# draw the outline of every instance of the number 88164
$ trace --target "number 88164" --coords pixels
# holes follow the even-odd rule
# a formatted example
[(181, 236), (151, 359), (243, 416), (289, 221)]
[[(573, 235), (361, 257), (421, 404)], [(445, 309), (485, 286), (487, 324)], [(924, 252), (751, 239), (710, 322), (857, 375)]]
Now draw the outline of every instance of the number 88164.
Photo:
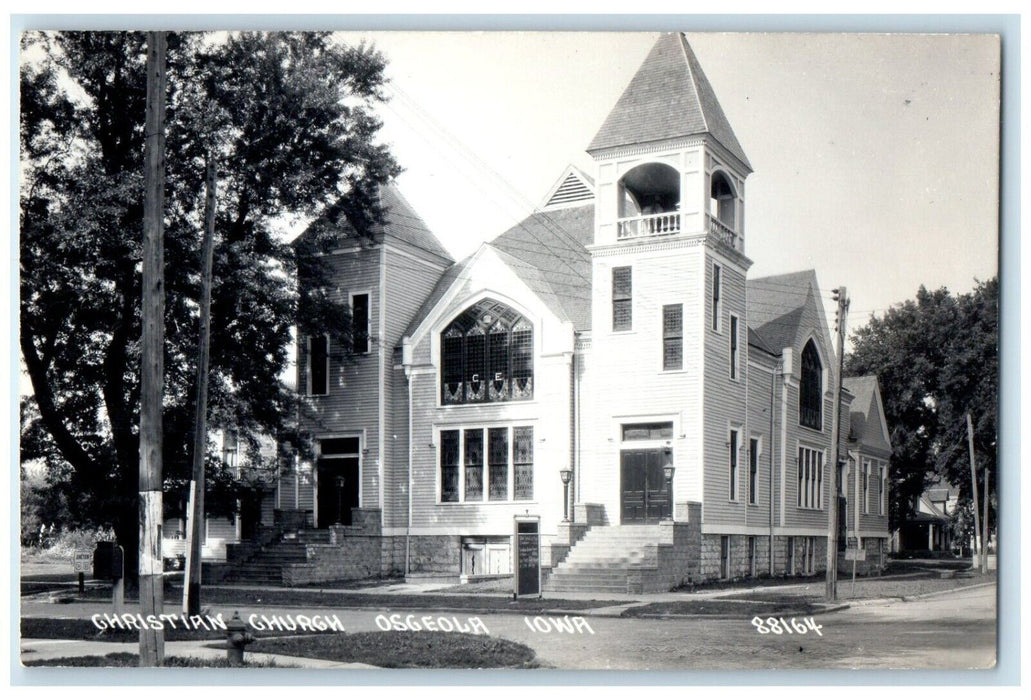
[(764, 618), (757, 616), (750, 620), (759, 634), (795, 634), (804, 635), (811, 631), (822, 637), (822, 625), (817, 625), (812, 617), (805, 617), (799, 621), (794, 618), (787, 621), (783, 618), (770, 617)]

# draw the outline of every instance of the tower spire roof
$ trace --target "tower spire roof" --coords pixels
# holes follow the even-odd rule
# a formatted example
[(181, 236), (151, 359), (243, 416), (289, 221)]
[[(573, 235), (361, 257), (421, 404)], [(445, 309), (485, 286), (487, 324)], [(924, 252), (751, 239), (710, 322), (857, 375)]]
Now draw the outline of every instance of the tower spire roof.
[(669, 33), (660, 37), (595, 136), (587, 150), (591, 152), (608, 148), (708, 133), (751, 171), (751, 166), (726, 117), (693, 51), (682, 33)]

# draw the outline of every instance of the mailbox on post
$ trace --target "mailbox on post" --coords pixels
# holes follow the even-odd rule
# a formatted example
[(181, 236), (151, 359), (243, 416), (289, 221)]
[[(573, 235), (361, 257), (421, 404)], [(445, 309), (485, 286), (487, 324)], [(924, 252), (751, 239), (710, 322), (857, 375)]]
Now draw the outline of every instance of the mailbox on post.
[(96, 543), (93, 557), (93, 578), (103, 580), (116, 580), (124, 577), (123, 552), (121, 546), (109, 541), (101, 541)]
[(123, 611), (124, 603), (124, 553), (122, 547), (113, 542), (105, 541), (99, 541), (96, 545), (93, 555), (93, 579), (112, 580), (112, 602), (115, 613), (119, 614)]
[(534, 595), (541, 596), (540, 523), (539, 516), (515, 516), (513, 541), (514, 577), (514, 597), (521, 595)]

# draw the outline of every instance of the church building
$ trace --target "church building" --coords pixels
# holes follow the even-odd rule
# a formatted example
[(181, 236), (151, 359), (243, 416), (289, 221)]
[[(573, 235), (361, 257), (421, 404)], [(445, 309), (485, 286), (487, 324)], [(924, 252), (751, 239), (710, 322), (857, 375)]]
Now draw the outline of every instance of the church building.
[[(566, 169), (535, 213), (456, 263), (394, 185), (380, 193), (388, 215), (370, 244), (341, 228), (338, 248), (326, 254), (341, 296), (352, 308), (356, 358), (344, 362), (327, 335), (300, 338), (298, 381), (311, 406), (301, 423), (314, 448), (289, 458), (275, 494), (275, 525), (252, 543), (230, 546), (238, 581), (278, 566), (269, 580), (296, 583), (397, 575), (462, 580), (512, 574), (514, 522), (539, 518), (545, 590), (663, 591), (687, 582), (817, 572), (826, 568), (830, 502), (839, 497), (839, 540), (858, 545), (864, 569), (882, 567), (886, 550), (890, 444), (875, 376), (843, 380), (839, 464), (831, 464), (833, 399), (838, 363), (814, 270), (750, 279), (746, 182), (753, 169), (684, 34), (661, 36), (587, 147), (593, 170)], [(831, 469), (837, 469), (838, 495), (831, 492)]]

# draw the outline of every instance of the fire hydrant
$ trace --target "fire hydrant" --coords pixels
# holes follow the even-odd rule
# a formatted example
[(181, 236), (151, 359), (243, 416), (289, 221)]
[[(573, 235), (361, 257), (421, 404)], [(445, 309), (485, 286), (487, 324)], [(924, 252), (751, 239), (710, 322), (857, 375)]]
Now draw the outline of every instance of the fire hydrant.
[(234, 611), (232, 618), (226, 623), (227, 645), (227, 659), (230, 666), (242, 666), (244, 662), (244, 651), (246, 646), (255, 641), (255, 637), (247, 631), (247, 625), (240, 617), (238, 611)]

